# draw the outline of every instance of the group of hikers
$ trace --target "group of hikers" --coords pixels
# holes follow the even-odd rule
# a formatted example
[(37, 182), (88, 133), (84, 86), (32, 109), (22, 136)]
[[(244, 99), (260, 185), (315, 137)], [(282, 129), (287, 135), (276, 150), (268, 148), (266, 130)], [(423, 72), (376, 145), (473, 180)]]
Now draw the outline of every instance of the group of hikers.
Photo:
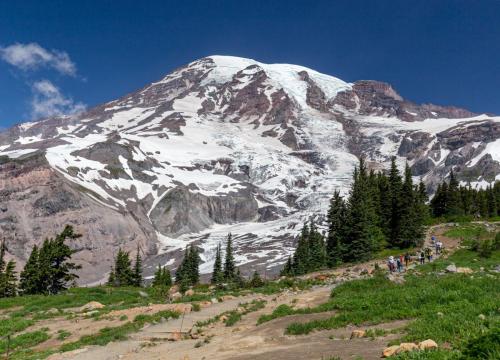
[[(395, 256), (390, 256), (387, 263), (390, 272), (403, 272), (405, 267), (407, 268), (409, 264), (412, 260), (412, 256), (407, 252), (403, 255)], [(420, 264), (424, 264), (426, 257), (428, 262), (431, 262), (433, 259), (433, 252), (431, 248), (426, 247), (417, 252), (416, 256), (418, 259)], [(435, 250), (435, 255), (441, 254), (443, 250), (443, 246), (442, 242), (438, 240), (433, 236), (431, 238), (432, 244)]]

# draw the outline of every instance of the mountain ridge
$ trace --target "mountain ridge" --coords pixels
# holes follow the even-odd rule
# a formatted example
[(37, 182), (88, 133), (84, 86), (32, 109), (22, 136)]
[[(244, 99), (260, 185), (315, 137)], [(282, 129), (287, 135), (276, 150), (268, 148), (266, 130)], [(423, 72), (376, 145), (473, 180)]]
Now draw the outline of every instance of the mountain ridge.
[(0, 225), (7, 238), (11, 254), (22, 264), (27, 248), (56, 232), (68, 221), (85, 235), (74, 244), (79, 259), (89, 270), (83, 272), (82, 283), (101, 281), (109, 269), (111, 256), (118, 246), (132, 251), (138, 242), (146, 258), (147, 274), (160, 262), (174, 268), (185, 245), (195, 242), (202, 251), (202, 272), (209, 273), (217, 243), (230, 231), (235, 235), (237, 263), (273, 272), (289, 254), (301, 223), (310, 216), (321, 220), (334, 189), (346, 190), (358, 156), (366, 156), (372, 167), (379, 168), (395, 155), (401, 165), (408, 160), (415, 176), (423, 178), (430, 191), (454, 168), (462, 181), (469, 181), (475, 186), (485, 186), (500, 174), (500, 118), (476, 114), (460, 108), (415, 104), (402, 98), (389, 84), (365, 80), (349, 83), (298, 65), (261, 63), (254, 60), (223, 56), (210, 56), (190, 63), (137, 91), (73, 116), (48, 118), (39, 122), (21, 124), (0, 133)]

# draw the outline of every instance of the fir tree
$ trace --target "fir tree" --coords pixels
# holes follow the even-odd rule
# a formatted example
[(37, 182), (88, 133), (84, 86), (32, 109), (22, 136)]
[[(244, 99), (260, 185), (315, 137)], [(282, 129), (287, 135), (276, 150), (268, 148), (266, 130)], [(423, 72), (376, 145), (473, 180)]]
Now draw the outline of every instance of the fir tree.
[(15, 261), (11, 260), (6, 264), (5, 270), (2, 277), (2, 287), (0, 297), (13, 297), (17, 295), (17, 282), (15, 268)]
[(400, 239), (401, 224), (400, 223), (401, 196), (402, 186), (402, 181), (400, 173), (398, 168), (396, 164), (396, 159), (394, 156), (391, 160), (391, 165), (389, 173), (389, 188), (390, 208), (391, 209), (390, 216), (390, 235), (388, 239), (389, 243), (394, 246), (397, 246), (398, 239)]
[(189, 286), (196, 285), (199, 281), (199, 268), (200, 258), (197, 249), (192, 245), (186, 247), (186, 250), (182, 261), (176, 272), (176, 278), (175, 280), (176, 284), (180, 284), (182, 289), (186, 290)]
[(304, 224), (301, 232), (293, 258), (293, 275), (301, 275), (307, 273), (309, 270), (310, 256), (309, 252), (310, 248), (309, 243), (309, 228), (307, 224)]
[[(47, 250), (51, 254), (47, 257), (50, 259), (49, 294), (56, 294), (67, 289), (68, 286), (73, 286), (78, 276), (73, 271), (78, 270), (82, 267), (69, 261), (74, 251), (65, 243), (66, 239), (75, 239), (81, 237), (81, 235), (74, 232), (73, 226), (67, 225), (61, 233), (56, 236), (54, 240), (48, 241)], [(40, 257), (43, 257), (45, 249), (42, 247)]]
[(233, 250), (232, 243), (232, 236), (229, 232), (227, 239), (226, 246), (225, 258), (224, 267), (224, 277), (225, 281), (230, 282), (234, 280), (236, 272), (236, 268), (234, 260)]
[(169, 287), (172, 285), (172, 281), (171, 277), (170, 272), (166, 267), (166, 266), (162, 267), (161, 265), (158, 265), (157, 271), (155, 272), (152, 284), (153, 287), (157, 287), (164, 286)]
[(224, 273), (222, 269), (222, 260), (221, 249), (221, 245), (220, 242), (217, 246), (215, 260), (212, 274), (211, 283), (217, 285), (221, 284), (224, 280)]
[(142, 260), (140, 254), (140, 248), (138, 243), (137, 247), (136, 258), (134, 266), (133, 277), (134, 278), (133, 285), (137, 287), (141, 287), (142, 285), (143, 280), (142, 275)]
[(289, 256), (286, 263), (285, 264), (283, 269), (281, 270), (280, 275), (281, 276), (292, 276), (294, 275), (293, 270), (292, 258)]
[(343, 250), (342, 246), (345, 236), (346, 206), (344, 200), (340, 195), (339, 191), (335, 191), (332, 199), (330, 203), (330, 207), (327, 216), (328, 228), (327, 245), (326, 243), (327, 262), (328, 266), (333, 267), (339, 265), (342, 260)]
[(461, 207), (461, 198), (459, 190), (459, 184), (452, 169), (450, 173), (450, 178), (446, 195), (445, 214), (451, 216), (463, 215), (463, 211)]
[(365, 164), (363, 159), (360, 159), (359, 167), (354, 170), (354, 181), (350, 192), (350, 196), (348, 204), (348, 232), (345, 241), (344, 261), (357, 262), (366, 260), (371, 257), (373, 248), (380, 239), (381, 233), (380, 229), (376, 226), (376, 216), (371, 197), (371, 192), (368, 184)]
[(320, 270), (326, 266), (326, 252), (324, 238), (318, 231), (315, 223), (311, 220), (310, 226), (308, 243), (309, 247), (309, 262), (307, 265), (307, 270), (308, 272)]
[(190, 283), (191, 285), (195, 285), (199, 283), (199, 265), (201, 260), (199, 254), (198, 249), (193, 245), (191, 245), (190, 255), (189, 262), (189, 275)]
[(12, 297), (16, 296), (17, 292), (17, 288), (15, 270), (15, 262), (12, 260), (6, 263), (5, 258), (6, 248), (4, 240), (0, 244), (0, 298), (7, 297)]
[(40, 287), (38, 260), (39, 255), (38, 246), (34, 245), (30, 255), (25, 265), (23, 270), (20, 275), (20, 281), (19, 288), (22, 294), (25, 295), (41, 294), (44, 291)]
[(399, 215), (399, 224), (400, 228), (398, 238), (392, 243), (400, 248), (407, 248), (415, 244), (417, 228), (416, 223), (416, 205), (417, 200), (415, 196), (411, 172), (409, 165), (406, 163), (404, 181), (401, 192)]
[(264, 284), (264, 282), (257, 271), (254, 271), (253, 275), (251, 279), (248, 284), (250, 287), (255, 288), (262, 287)]
[(129, 253), (119, 248), (118, 252), (115, 259), (115, 263), (111, 273), (108, 282), (110, 285), (119, 287), (126, 286), (134, 286), (136, 282), (136, 278), (132, 269), (131, 261), (129, 255)]

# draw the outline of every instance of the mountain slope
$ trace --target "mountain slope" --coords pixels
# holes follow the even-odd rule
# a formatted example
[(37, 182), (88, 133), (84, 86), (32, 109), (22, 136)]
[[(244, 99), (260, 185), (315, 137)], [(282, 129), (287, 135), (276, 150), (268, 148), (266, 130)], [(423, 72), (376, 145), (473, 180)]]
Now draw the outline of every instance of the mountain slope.
[(118, 247), (134, 249), (138, 241), (150, 267), (162, 262), (174, 267), (187, 243), (195, 242), (202, 250), (202, 272), (209, 272), (217, 243), (229, 232), (234, 233), (238, 263), (271, 271), (290, 254), (294, 238), (304, 220), (325, 214), (333, 189), (346, 190), (358, 156), (363, 155), (377, 167), (396, 155), (401, 163), (408, 160), (415, 176), (422, 177), (431, 190), (453, 167), (463, 181), (471, 181), (474, 186), (484, 186), (500, 174), (500, 118), (475, 114), (459, 108), (415, 104), (405, 100), (387, 84), (373, 81), (347, 82), (300, 66), (281, 64), (270, 65), (235, 57), (211, 56), (186, 65), (143, 89), (75, 116), (52, 118), (13, 127), (0, 135), (0, 225), (8, 240), (9, 252), (22, 262), (30, 246), (55, 232), (66, 223), (73, 223), (84, 235), (75, 246), (79, 251), (77, 255), (88, 271), (83, 273), (82, 282), (100, 281), (111, 264), (112, 256)]

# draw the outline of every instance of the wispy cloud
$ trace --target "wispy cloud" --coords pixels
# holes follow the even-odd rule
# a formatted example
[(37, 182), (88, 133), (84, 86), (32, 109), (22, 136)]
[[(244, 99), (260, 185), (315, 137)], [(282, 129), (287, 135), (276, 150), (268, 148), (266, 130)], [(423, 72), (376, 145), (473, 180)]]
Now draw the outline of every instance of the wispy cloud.
[(33, 97), (31, 103), (31, 114), (34, 119), (52, 116), (74, 114), (85, 110), (85, 105), (80, 102), (75, 102), (72, 98), (64, 96), (61, 92), (58, 87), (54, 85), (51, 81), (45, 79), (43, 80), (37, 81), (32, 84), (32, 89)]
[(35, 43), (22, 44), (20, 43), (16, 43), (5, 47), (0, 47), (0, 58), (11, 65), (24, 70), (34, 70), (43, 67), (52, 68), (64, 75), (75, 76), (77, 71), (75, 63), (70, 58), (67, 52), (56, 50), (48, 50)]

